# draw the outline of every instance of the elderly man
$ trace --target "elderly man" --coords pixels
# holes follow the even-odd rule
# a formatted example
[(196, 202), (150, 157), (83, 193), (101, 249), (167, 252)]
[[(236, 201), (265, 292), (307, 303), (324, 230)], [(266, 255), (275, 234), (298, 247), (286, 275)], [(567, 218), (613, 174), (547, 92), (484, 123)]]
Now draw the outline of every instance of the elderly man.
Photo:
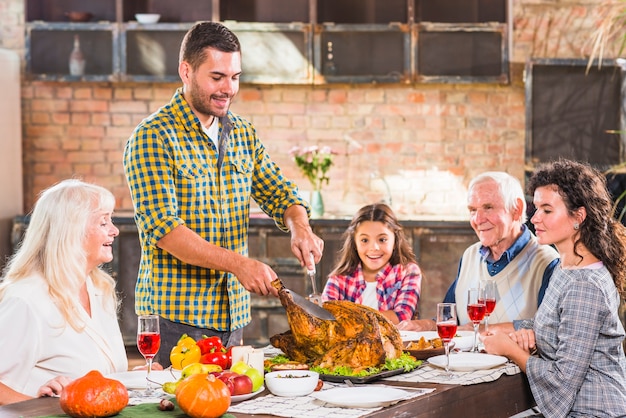
[[(456, 279), (447, 291), (444, 302), (456, 303), (460, 326), (472, 327), (467, 312), (467, 288), (478, 287), (482, 280), (493, 279), (497, 286), (497, 302), (495, 310), (490, 316), (490, 322), (498, 323), (494, 326), (490, 325), (490, 331), (494, 328), (513, 331), (516, 320), (532, 317), (541, 302), (554, 268), (558, 261), (558, 254), (552, 247), (538, 244), (536, 238), (525, 224), (526, 218), (526, 203), (523, 190), (518, 180), (505, 172), (486, 172), (475, 177), (470, 183), (468, 193), (468, 207), (470, 214), (470, 223), (480, 241), (466, 249), (461, 259)], [(419, 331), (436, 330), (435, 322), (430, 319), (404, 320), (398, 324), (398, 329)]]

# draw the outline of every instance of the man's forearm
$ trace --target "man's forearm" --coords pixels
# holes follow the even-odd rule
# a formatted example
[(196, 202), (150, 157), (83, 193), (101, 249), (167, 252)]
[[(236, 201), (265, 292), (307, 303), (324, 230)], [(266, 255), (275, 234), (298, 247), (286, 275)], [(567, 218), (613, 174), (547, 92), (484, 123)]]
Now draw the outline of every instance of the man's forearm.
[(234, 273), (238, 265), (241, 264), (243, 256), (232, 251), (215, 245), (208, 242), (186, 226), (180, 225), (159, 240), (157, 246), (166, 251), (178, 259), (188, 264), (200, 267), (212, 269)]

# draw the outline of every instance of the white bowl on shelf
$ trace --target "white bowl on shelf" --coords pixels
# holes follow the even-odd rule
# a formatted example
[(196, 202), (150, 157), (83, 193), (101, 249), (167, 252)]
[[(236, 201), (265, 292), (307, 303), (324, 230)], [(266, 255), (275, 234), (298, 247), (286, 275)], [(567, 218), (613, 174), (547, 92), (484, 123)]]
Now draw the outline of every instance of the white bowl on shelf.
[(151, 24), (156, 23), (158, 22), (160, 18), (160, 14), (150, 13), (137, 13), (139, 14), (135, 14), (135, 19), (136, 17), (137, 22), (144, 24)]
[(286, 370), (267, 373), (265, 375), (265, 384), (270, 392), (277, 396), (288, 397), (305, 396), (313, 392), (318, 384), (319, 373), (308, 370)]

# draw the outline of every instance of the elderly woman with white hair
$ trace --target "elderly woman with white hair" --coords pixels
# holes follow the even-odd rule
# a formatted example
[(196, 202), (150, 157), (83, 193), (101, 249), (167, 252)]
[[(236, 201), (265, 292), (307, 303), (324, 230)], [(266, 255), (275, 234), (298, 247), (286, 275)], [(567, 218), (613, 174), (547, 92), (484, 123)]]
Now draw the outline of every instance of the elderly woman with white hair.
[(7, 265), (0, 289), (0, 404), (7, 404), (35, 397), (59, 394), (67, 383), (91, 370), (98, 370), (104, 374), (127, 371), (128, 365), (124, 344), (117, 319), (118, 303), (115, 291), (115, 281), (99, 266), (112, 260), (112, 244), (119, 231), (112, 221), (115, 198), (109, 191), (99, 186), (73, 179), (63, 181), (43, 191), (32, 212), (27, 230), (20, 246)]

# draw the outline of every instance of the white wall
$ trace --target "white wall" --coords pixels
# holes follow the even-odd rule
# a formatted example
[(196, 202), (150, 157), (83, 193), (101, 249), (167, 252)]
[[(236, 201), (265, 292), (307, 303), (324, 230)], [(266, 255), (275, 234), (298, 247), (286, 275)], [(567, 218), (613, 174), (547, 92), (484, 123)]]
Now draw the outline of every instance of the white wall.
[(0, 48), (0, 92), (2, 92), (2, 100), (0, 100), (0, 268), (4, 267), (6, 259), (11, 253), (11, 239), (12, 221), (15, 216), (23, 214), (22, 145), (20, 83), (20, 64), (19, 57), (16, 52)]

